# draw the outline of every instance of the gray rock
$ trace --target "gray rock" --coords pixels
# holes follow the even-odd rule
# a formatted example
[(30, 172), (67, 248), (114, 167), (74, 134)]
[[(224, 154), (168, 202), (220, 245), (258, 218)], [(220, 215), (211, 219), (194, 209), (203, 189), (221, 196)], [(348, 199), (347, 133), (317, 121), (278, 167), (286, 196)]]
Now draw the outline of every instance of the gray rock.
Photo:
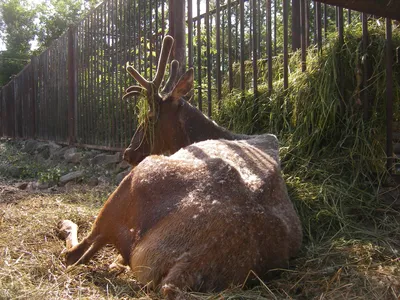
[(37, 182), (36, 185), (37, 189), (44, 190), (44, 189), (48, 189), (50, 186), (49, 182)]
[(68, 149), (68, 147), (63, 147), (58, 149), (57, 149), (52, 152), (50, 158), (51, 159), (55, 161), (59, 161), (63, 159), (64, 159), (64, 155), (65, 153)]
[(126, 170), (122, 172), (121, 172), (116, 175), (115, 181), (118, 186), (121, 182), (126, 176), (127, 175), (130, 173), (130, 170)]
[(82, 158), (82, 157), (81, 153), (73, 153), (69, 154), (65, 153), (64, 156), (66, 162), (69, 163), (76, 164), (80, 162)]
[(62, 148), (62, 146), (55, 143), (56, 142), (50, 141), (48, 143), (50, 151), (50, 154), (51, 156)]
[(39, 142), (35, 140), (27, 140), (25, 143), (25, 144), (21, 151), (26, 153), (33, 154), (38, 146), (39, 144)]
[(92, 177), (88, 179), (87, 183), (88, 185), (94, 187), (92, 186), (97, 186), (99, 184), (99, 180), (95, 177)]
[(36, 149), (37, 153), (45, 159), (48, 159), (50, 156), (50, 146), (47, 144), (40, 144)]
[(60, 182), (61, 184), (65, 184), (70, 181), (79, 179), (83, 177), (84, 173), (83, 171), (75, 171), (70, 173), (69, 173), (60, 177)]
[(79, 162), (81, 162), (80, 161), (82, 157), (81, 153), (77, 152), (77, 148), (73, 148), (75, 147), (67, 149), (64, 153), (64, 158), (66, 161), (66, 162), (75, 164)]
[(101, 154), (101, 151), (97, 150), (89, 150), (91, 151), (86, 151), (85, 154), (85, 158), (90, 159), (91, 159), (100, 154)]
[(71, 155), (78, 152), (77, 148), (73, 147), (69, 147), (71, 148), (66, 148), (65, 153), (64, 151), (64, 156)]
[(117, 171), (120, 171), (125, 170), (131, 166), (127, 161), (123, 160), (117, 165), (116, 169), (117, 167)]
[(19, 190), (24, 190), (28, 187), (28, 183), (26, 182), (21, 182), (16, 184), (16, 188), (21, 189)]
[(65, 186), (66, 190), (69, 191), (75, 188), (76, 186), (76, 184), (72, 181), (68, 182), (65, 184)]
[(100, 165), (105, 166), (107, 165), (119, 163), (121, 160), (121, 154), (122, 153), (118, 152), (113, 155), (101, 154), (100, 154), (94, 157), (91, 161), (92, 165)]
[(27, 187), (27, 189), (32, 191), (36, 189), (37, 188), (36, 183), (37, 182), (30, 182)]
[(110, 178), (107, 177), (103, 175), (103, 176), (98, 177), (98, 182), (101, 184), (109, 184), (110, 182)]

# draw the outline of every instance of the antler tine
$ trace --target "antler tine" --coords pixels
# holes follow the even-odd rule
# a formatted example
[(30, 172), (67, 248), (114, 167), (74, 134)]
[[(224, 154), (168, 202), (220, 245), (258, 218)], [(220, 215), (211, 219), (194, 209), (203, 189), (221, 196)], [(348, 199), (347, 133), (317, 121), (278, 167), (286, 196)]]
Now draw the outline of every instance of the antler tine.
[(127, 93), (122, 96), (122, 100), (126, 100), (124, 99), (137, 95), (139, 95), (137, 96), (141, 95), (141, 92), (134, 90), (135, 91), (131, 91)]
[(137, 80), (140, 85), (147, 90), (151, 90), (151, 83), (147, 80), (141, 75), (140, 75), (138, 71), (131, 66), (129, 66), (128, 65), (127, 70), (131, 75), (133, 78)]
[(125, 93), (130, 93), (128, 92), (136, 91), (140, 93), (141, 92), (145, 89), (144, 88), (140, 86), (135, 85), (133, 86), (128, 87), (125, 91)]
[(162, 91), (162, 93), (166, 93), (170, 92), (172, 88), (175, 83), (178, 73), (179, 66), (179, 62), (177, 60), (173, 60), (170, 65), (170, 70), (169, 77)]
[(168, 60), (174, 41), (173, 37), (172, 37), (168, 35), (164, 37), (162, 45), (161, 52), (159, 59), (157, 70), (155, 77), (153, 81), (154, 84), (157, 89), (160, 87), (162, 80), (164, 76), (166, 67)]
[(136, 95), (141, 95), (144, 88), (140, 86), (134, 85), (136, 86), (132, 86), (128, 87), (125, 91), (125, 93), (122, 97), (123, 100), (129, 97)]

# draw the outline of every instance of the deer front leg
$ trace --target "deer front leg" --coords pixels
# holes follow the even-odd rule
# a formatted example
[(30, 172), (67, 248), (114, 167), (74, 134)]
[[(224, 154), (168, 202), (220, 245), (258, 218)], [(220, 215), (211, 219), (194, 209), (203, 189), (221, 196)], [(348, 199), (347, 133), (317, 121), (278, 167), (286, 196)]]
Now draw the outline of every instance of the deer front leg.
[(77, 236), (78, 226), (73, 222), (69, 220), (63, 220), (58, 223), (58, 228), (61, 238), (65, 239), (66, 243), (66, 245), (67, 251), (78, 244), (78, 240)]
[(75, 264), (83, 264), (88, 262), (95, 253), (99, 250), (106, 244), (99, 234), (94, 234), (93, 231), (84, 239), (79, 243), (78, 242), (77, 234), (78, 226), (70, 220), (63, 220), (58, 225), (60, 236), (66, 240), (66, 246), (67, 250), (66, 257), (66, 262), (67, 266)]

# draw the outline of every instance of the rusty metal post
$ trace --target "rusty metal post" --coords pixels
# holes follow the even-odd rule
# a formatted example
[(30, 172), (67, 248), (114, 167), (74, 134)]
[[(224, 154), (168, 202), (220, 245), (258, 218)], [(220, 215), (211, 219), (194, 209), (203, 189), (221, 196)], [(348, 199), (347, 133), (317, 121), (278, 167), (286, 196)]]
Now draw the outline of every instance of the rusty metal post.
[(71, 145), (76, 142), (76, 115), (77, 93), (77, 74), (76, 51), (77, 40), (76, 37), (76, 29), (72, 24), (69, 28), (68, 37), (68, 92), (69, 96), (68, 115), (68, 134), (69, 138), (68, 143)]
[(386, 127), (387, 141), (386, 145), (387, 165), (387, 169), (391, 174), (393, 163), (393, 102), (393, 67), (392, 38), (392, 20), (387, 18), (386, 21)]
[(174, 46), (171, 55), (171, 60), (174, 59), (178, 60), (180, 64), (180, 74), (185, 70), (186, 66), (186, 38), (185, 31), (186, 27), (185, 10), (185, 0), (169, 0), (169, 20), (170, 32), (171, 36), (175, 39)]

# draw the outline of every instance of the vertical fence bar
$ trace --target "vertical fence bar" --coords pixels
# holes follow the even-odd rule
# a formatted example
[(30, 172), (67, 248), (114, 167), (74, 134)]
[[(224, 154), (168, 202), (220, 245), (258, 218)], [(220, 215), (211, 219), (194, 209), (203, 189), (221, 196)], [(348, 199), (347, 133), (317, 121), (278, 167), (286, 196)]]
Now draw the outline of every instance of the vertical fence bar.
[(202, 78), (201, 76), (202, 62), (201, 47), (202, 49), (201, 30), (200, 5), (201, 1), (202, 0), (197, 0), (197, 58), (198, 86), (198, 107), (201, 112), (202, 110)]
[[(92, 56), (93, 46), (93, 36), (94, 28), (93, 13), (90, 13), (88, 20), (88, 33), (87, 31), (88, 37), (87, 51), (88, 75), (88, 86), (87, 99), (85, 99), (86, 104), (85, 105), (85, 109), (87, 113), (87, 119), (85, 132), (84, 134), (86, 143), (91, 144), (95, 144), (95, 141), (98, 139), (97, 134), (94, 137), (92, 133), (93, 127), (93, 116), (91, 112), (93, 111), (92, 106), (92, 102), (94, 90), (93, 68)], [(102, 140), (106, 142), (106, 133), (104, 130)], [(110, 3), (107, 0), (106, 3)]]
[(192, 1), (190, 0), (187, 4), (187, 8), (188, 28), (188, 64), (189, 68), (192, 68), (193, 66), (193, 22)]
[(31, 90), (31, 118), (29, 126), (31, 127), (30, 135), (27, 137), (34, 139), (36, 136), (36, 111), (37, 91), (37, 72), (38, 60), (36, 56), (31, 57), (31, 84), (30, 82)]
[(68, 51), (68, 79), (69, 89), (68, 93), (69, 95), (68, 118), (68, 131), (69, 135), (68, 142), (70, 145), (74, 144), (76, 139), (75, 130), (75, 121), (76, 117), (75, 114), (75, 110), (77, 99), (77, 80), (76, 57), (76, 28), (73, 26), (69, 26)]
[(206, 1), (206, 13), (205, 17), (206, 35), (206, 44), (207, 66), (207, 94), (208, 112), (208, 116), (211, 117), (212, 115), (212, 106), (211, 75), (211, 50), (210, 29), (210, 12), (209, 1)]
[(309, 0), (303, 0), (304, 2), (305, 10), (304, 8), (305, 18), (305, 25), (304, 30), (306, 41), (306, 47), (307, 49), (310, 44), (310, 28), (309, 24), (310, 14), (310, 9)]
[(277, 33), (277, 0), (274, 0), (274, 54), (276, 57), (277, 53), (277, 37), (276, 39)]
[(305, 72), (306, 70), (306, 55), (307, 47), (306, 28), (306, 0), (301, 0), (301, 18), (300, 16), (301, 22), (301, 55), (302, 67), (302, 71)]
[(257, 10), (256, 12), (257, 4), (257, 0), (252, 0), (252, 4), (253, 26), (252, 47), (253, 56), (252, 60), (253, 68), (253, 86), (254, 98), (256, 99), (258, 96), (258, 91), (257, 80), (258, 74), (257, 63), (258, 59), (257, 46), (257, 36), (258, 38), (257, 29)]
[(369, 43), (368, 22), (368, 16), (366, 13), (362, 13), (362, 45), (364, 58), (363, 61), (363, 116), (365, 121), (369, 120), (370, 110), (370, 104), (368, 92), (368, 81), (370, 76), (369, 73), (369, 59), (367, 53), (367, 48)]
[(315, 16), (316, 20), (315, 25), (316, 23), (316, 33), (317, 39), (316, 37), (318, 49), (320, 52), (322, 49), (322, 31), (321, 12), (321, 3), (319, 2), (314, 1), (314, 5), (316, 5), (316, 14)]
[(338, 20), (337, 18), (338, 30), (339, 38), (339, 42), (342, 46), (344, 43), (344, 24), (343, 13), (343, 9), (342, 7), (338, 7), (337, 10)]
[(348, 25), (352, 24), (351, 23), (351, 11), (349, 8), (347, 12), (347, 17)]
[(283, 0), (283, 27), (284, 25), (283, 32), (283, 60), (284, 64), (283, 69), (284, 85), (284, 89), (288, 89), (288, 0)]
[[(233, 87), (233, 71), (232, 67), (233, 63), (232, 44), (232, 15), (231, 4), (231, 0), (228, 0), (227, 5), (228, 5), (227, 10), (228, 8), (228, 19), (227, 17), (228, 23), (228, 63), (229, 91), (231, 91)], [(237, 19), (235, 19), (235, 20), (237, 24)]]
[(326, 41), (327, 37), (327, 27), (328, 29), (327, 20), (327, 4), (324, 4), (324, 36)]
[(18, 88), (18, 84), (15, 76), (13, 80), (12, 79), (13, 91), (13, 99), (12, 97), (14, 104), (14, 138), (20, 137), (19, 136), (19, 122), (20, 124), (19, 115), (19, 107), (20, 109), (18, 95), (19, 93)]
[[(343, 73), (344, 71), (344, 67), (341, 61), (339, 59), (338, 62), (338, 69), (339, 83), (340, 95), (341, 93), (340, 100), (341, 100), (340, 104), (342, 113), (346, 112), (345, 111), (345, 86)], [(339, 51), (341, 52), (344, 44), (344, 27), (343, 12), (343, 8), (339, 7), (338, 6), (336, 10), (337, 12), (337, 18), (338, 34), (340, 49)]]
[(3, 89), (4, 88), (0, 87), (0, 137), (3, 137), (4, 135), (4, 129), (3, 131), (4, 126), (4, 122), (3, 105)]
[(215, 29), (216, 33), (216, 48), (217, 52), (216, 57), (216, 75), (217, 91), (217, 95), (218, 109), (219, 107), (220, 109), (222, 96), (221, 91), (222, 84), (221, 73), (221, 51), (220, 47), (221, 43), (220, 38), (220, 0), (216, 0), (216, 23), (215, 21), (216, 27)]
[(393, 67), (392, 38), (392, 22), (390, 18), (386, 18), (386, 136), (387, 134), (386, 142), (387, 170), (392, 174), (393, 158), (393, 96)]
[[(119, 126), (119, 130), (117, 129), (118, 134), (119, 138), (117, 147), (120, 148), (125, 144), (124, 137), (125, 139), (125, 133), (127, 129), (124, 114), (125, 111), (123, 103), (121, 100), (121, 83), (125, 81), (123, 79), (125, 74), (123, 74), (121, 69), (122, 65), (122, 61), (124, 60), (123, 52), (125, 49), (124, 44), (124, 40), (125, 34), (123, 34), (124, 24), (126, 24), (123, 15), (123, 0), (118, 0), (118, 8), (119, 13), (117, 16), (117, 38), (119, 42), (119, 51), (117, 51), (118, 56), (117, 63), (117, 75), (118, 75), (116, 95), (115, 101), (119, 104), (119, 115), (117, 119)], [(152, 30), (150, 33), (150, 44), (153, 45), (151, 38)], [(151, 51), (150, 55), (153, 57), (153, 53)], [(151, 19), (154, 14), (151, 13)], [(152, 12), (152, 5), (151, 7), (151, 12)], [(101, 26), (101, 23), (98, 25)]]
[(295, 51), (301, 47), (301, 30), (300, 21), (300, 7), (301, 1), (299, 0), (292, 0), (292, 50)]
[(271, 95), (273, 87), (272, 60), (272, 17), (271, 4), (272, 6), (271, 0), (267, 0), (267, 45), (268, 65), (268, 94)]
[(240, 88), (243, 92), (245, 89), (245, 55), (244, 50), (245, 52), (244, 43), (245, 43), (244, 36), (245, 32), (244, 27), (245, 20), (244, 19), (244, 0), (240, 0)]

